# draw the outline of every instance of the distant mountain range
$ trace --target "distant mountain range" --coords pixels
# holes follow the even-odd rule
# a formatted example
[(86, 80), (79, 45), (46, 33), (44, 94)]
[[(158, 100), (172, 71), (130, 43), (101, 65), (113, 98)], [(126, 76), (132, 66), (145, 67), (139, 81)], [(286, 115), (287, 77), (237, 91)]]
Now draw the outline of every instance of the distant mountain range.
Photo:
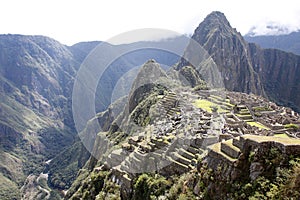
[[(75, 177), (77, 171), (85, 165), (89, 155), (80, 144), (74, 125), (72, 113), (72, 90), (77, 71), (86, 57), (100, 42), (87, 42), (79, 43), (69, 47), (61, 44), (55, 40), (44, 36), (0, 35), (0, 177), (0, 199), (40, 199), (48, 193), (35, 186), (40, 173), (49, 167), (46, 161), (52, 159), (52, 169), (49, 175), (49, 185), (59, 190), (68, 189)], [(278, 48), (299, 53), (299, 33), (294, 33), (287, 36), (273, 36), (246, 37), (246, 40), (234, 29), (230, 25), (225, 16), (219, 12), (213, 12), (199, 25), (192, 37), (196, 41), (204, 48), (217, 66), (223, 78), (224, 85), (227, 90), (262, 95), (280, 104), (289, 106), (299, 111), (300, 105), (300, 56), (275, 49), (264, 49), (257, 45), (246, 41), (255, 42), (266, 48)], [(179, 71), (188, 63), (177, 55), (151, 49), (147, 49), (129, 54), (116, 60), (107, 70), (105, 76), (99, 83), (96, 94), (97, 99), (95, 105), (97, 112), (105, 111), (111, 102), (112, 92), (119, 79), (132, 68), (141, 65), (150, 59), (154, 59), (159, 63), (169, 66), (176, 66)], [(181, 37), (160, 42), (162, 46), (183, 42)], [(152, 42), (140, 42), (131, 44), (126, 44), (139, 47)], [(198, 71), (205, 74), (207, 70), (202, 66), (194, 66)], [(130, 90), (131, 85), (124, 89), (124, 94)], [(123, 48), (121, 44), (113, 48)], [(284, 42), (284, 38), (293, 38)], [(186, 53), (192, 50), (187, 47)], [(263, 41), (270, 41), (264, 45)], [(197, 51), (192, 53), (197, 56)]]
[[(230, 24), (222, 12), (212, 12), (198, 26), (178, 63), (166, 72), (153, 60), (147, 61), (140, 69), (131, 87), (127, 100), (121, 99), (103, 112), (99, 113), (91, 119), (82, 133), (92, 146), (93, 155), (82, 169), (66, 195), (66, 199), (94, 199), (98, 198), (135, 199), (197, 199), (246, 199), (254, 196), (258, 199), (268, 196), (277, 197), (285, 196), (280, 187), (287, 188), (292, 195), (299, 196), (291, 184), (282, 183), (280, 172), (272, 169), (282, 169), (285, 158), (294, 156), (282, 156), (286, 150), (276, 151), (274, 147), (278, 144), (279, 136), (269, 136), (277, 132), (281, 134), (284, 129), (277, 127), (271, 130), (256, 126), (256, 131), (252, 132), (249, 121), (259, 116), (263, 119), (276, 126), (284, 124), (280, 120), (285, 115), (296, 116), (292, 109), (282, 108), (272, 110), (270, 105), (277, 107), (270, 99), (297, 109), (300, 105), (299, 98), (300, 56), (275, 49), (263, 49), (256, 44), (247, 42)], [(288, 136), (281, 138), (291, 148), (290, 153), (297, 158), (299, 150), (299, 140)], [(207, 148), (208, 152), (203, 154), (193, 161), (193, 154), (202, 149), (206, 139), (216, 144)], [(256, 141), (249, 141), (249, 145), (240, 143), (250, 134), (255, 134)], [(300, 121), (298, 114), (294, 122), (294, 131), (298, 133)], [(222, 113), (218, 111), (219, 105), (221, 109), (231, 106), (234, 110)], [(232, 92), (233, 99), (223, 100), (230, 96), (223, 87)], [(206, 117), (205, 107), (214, 111)], [(289, 174), (299, 178), (299, 173), (295, 170)], [(259, 107), (265, 115), (260, 115), (255, 111)], [(194, 104), (197, 100), (202, 101), (197, 109)], [(272, 189), (261, 185), (275, 185)], [(213, 91), (224, 96), (212, 95)], [(285, 127), (291, 126), (291, 122), (286, 122)], [(101, 132), (95, 124), (101, 124)], [(280, 145), (279, 149), (284, 149), (285, 145)], [(178, 138), (173, 141), (167, 137)], [(273, 165), (271, 160), (278, 160)], [(170, 165), (163, 165), (170, 160)], [(210, 100), (217, 104), (209, 104)], [(270, 98), (268, 100), (258, 95)], [(197, 112), (201, 116), (197, 119)], [(198, 163), (191, 167), (193, 162)], [(205, 124), (205, 119), (210, 122)], [(300, 184), (296, 183), (295, 188)]]
[[(300, 95), (296, 91), (300, 91), (300, 56), (280, 50), (274, 49), (264, 49), (253, 43), (248, 43), (236, 29), (232, 28), (230, 24), (222, 12), (211, 12), (196, 29), (192, 37), (196, 41), (208, 52), (217, 66), (223, 78), (225, 88), (231, 91), (250, 93), (265, 96), (279, 104), (291, 107), (299, 111), (300, 105)], [(204, 65), (196, 66), (202, 74), (206, 74), (207, 67)], [(191, 54), (194, 48), (187, 47), (186, 54)], [(178, 66), (183, 66), (188, 64), (182, 59)]]
[(291, 32), (293, 33), (278, 35), (267, 35), (253, 36), (250, 34), (245, 35), (244, 37), (246, 41), (260, 45), (263, 48), (268, 48), (279, 49), (287, 52), (291, 52), (295, 54), (300, 55), (300, 32)]
[(72, 90), (72, 82), (76, 73), (76, 65), (78, 65), (72, 54), (67, 47), (54, 40), (47, 37), (39, 36), (5, 35), (0, 35), (0, 96), (1, 100), (0, 107), (0, 157), (1, 161), (0, 166), (0, 175), (2, 184), (0, 199), (20, 199), (21, 193), (19, 189), (24, 183), (27, 176), (32, 175), (38, 175), (43, 169), (46, 160), (52, 158), (59, 152), (66, 147), (72, 144), (76, 135), (74, 128), (71, 111), (71, 102), (70, 98)]
[[(53, 158), (60, 152), (65, 156), (75, 156), (71, 150), (61, 151), (78, 140), (72, 116), (72, 89), (77, 70), (86, 57), (100, 42), (84, 42), (69, 46), (63, 45), (53, 39), (42, 36), (34, 36), (10, 35), (0, 35), (0, 153), (0, 184), (0, 199), (18, 199), (23, 195), (30, 195), (41, 195), (41, 191), (32, 189), (32, 185), (25, 185), (21, 193), (19, 189), (24, 183), (27, 176), (27, 181), (36, 179), (46, 166), (45, 161)], [(99, 82), (97, 93), (96, 108), (98, 112), (106, 109), (111, 102), (112, 92), (119, 78), (132, 68), (140, 65), (152, 58), (168, 66), (172, 66), (178, 61), (179, 57), (170, 53), (157, 50), (146, 49), (137, 51), (119, 58), (108, 68), (103, 77)], [(69, 149), (75, 149), (85, 156), (73, 160), (71, 168), (65, 168), (62, 161), (58, 167), (53, 160), (50, 176), (51, 184), (56, 187), (65, 189), (75, 177), (76, 171), (84, 165), (88, 155), (80, 144), (76, 143)], [(152, 42), (141, 42), (127, 45), (143, 46)], [(63, 171), (67, 169), (71, 175), (65, 178)], [(125, 93), (131, 88), (124, 88), (124, 92), (118, 91), (120, 95)], [(166, 45), (172, 43), (172, 39), (161, 43)], [(114, 46), (116, 50), (125, 46)]]

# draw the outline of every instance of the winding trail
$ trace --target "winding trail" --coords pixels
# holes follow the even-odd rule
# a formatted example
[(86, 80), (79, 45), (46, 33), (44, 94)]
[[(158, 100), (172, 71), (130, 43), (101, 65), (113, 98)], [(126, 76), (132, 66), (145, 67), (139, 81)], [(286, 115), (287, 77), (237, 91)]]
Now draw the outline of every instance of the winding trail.
[[(33, 174), (28, 175), (24, 184), (21, 188), (22, 197), (21, 200), (25, 200), (32, 199), (32, 200), (39, 199), (47, 200), (50, 199), (51, 193), (50, 194), (51, 190), (50, 187), (49, 189), (47, 184), (48, 180), (48, 173), (40, 173), (38, 176)], [(43, 184), (40, 184), (41, 179), (45, 179), (46, 183), (45, 189), (42, 185)], [(47, 165), (52, 161), (50, 160), (49, 160), (44, 163)], [(45, 197), (41, 197), (45, 194), (47, 195)]]
[[(49, 199), (50, 197), (50, 191), (48, 189), (44, 188), (39, 185), (38, 186), (37, 188), (39, 188), (37, 189), (47, 194), (45, 198), (45, 199)], [(41, 178), (46, 179), (47, 182), (48, 180), (48, 174), (44, 174), (42, 172), (36, 180), (36, 181), (38, 185), (39, 181)]]

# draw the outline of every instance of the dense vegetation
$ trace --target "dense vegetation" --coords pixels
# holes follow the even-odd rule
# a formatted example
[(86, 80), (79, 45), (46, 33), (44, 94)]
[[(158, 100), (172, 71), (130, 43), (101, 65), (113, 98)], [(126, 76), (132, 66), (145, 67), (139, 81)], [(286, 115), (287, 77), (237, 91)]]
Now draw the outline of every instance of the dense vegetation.
[[(71, 92), (76, 73), (84, 59), (99, 42), (83, 43), (67, 47), (47, 37), (37, 36), (0, 35), (0, 178), (0, 199), (21, 199), (21, 193), (33, 193), (34, 198), (46, 199), (47, 193), (38, 187), (49, 190), (51, 199), (61, 199), (60, 192), (70, 188), (67, 198), (80, 199), (121, 199), (124, 189), (118, 184), (110, 171), (96, 168), (104, 164), (91, 158), (88, 163), (89, 154), (77, 138), (71, 111)], [(232, 28), (223, 13), (213, 12), (196, 30), (192, 38), (201, 43), (224, 77), (225, 88), (229, 90), (265, 95), (281, 104), (299, 109), (300, 101), (298, 79), (300, 56), (272, 49), (264, 50), (253, 44), (248, 44), (237, 31)], [(261, 156), (252, 151), (244, 166), (249, 166), (258, 158), (263, 164), (264, 174), (252, 180), (247, 172), (237, 181), (231, 182), (221, 176), (222, 168), (214, 172), (203, 163), (195, 170), (185, 174), (168, 177), (164, 177), (157, 173), (140, 174), (133, 180), (129, 198), (134, 199), (196, 199), (220, 198), (243, 199), (272, 199), (299, 198), (300, 173), (299, 158), (284, 158), (277, 149), (272, 149)], [(112, 92), (118, 80), (127, 81), (127, 78), (133, 79), (135, 73), (129, 72), (131, 68), (140, 65), (150, 58), (155, 58), (158, 62), (171, 66), (179, 60), (178, 55), (167, 52), (149, 49), (133, 52), (117, 59), (106, 71), (99, 83), (96, 94), (96, 110), (101, 112), (103, 125), (107, 128), (107, 137), (118, 145), (128, 137), (119, 127), (123, 122), (117, 123), (106, 109), (111, 102)], [(151, 114), (158, 115), (162, 113), (150, 113), (149, 108), (159, 100), (163, 86), (150, 84), (141, 87), (138, 83), (129, 97), (128, 108), (132, 121), (142, 128), (149, 124)], [(179, 64), (178, 72), (184, 77), (187, 85), (194, 87), (194, 91), (209, 89), (207, 85), (193, 67)], [(167, 75), (163, 70), (158, 70), (155, 75), (152, 71), (139, 75), (141, 79), (146, 79), (151, 74), (162, 79)], [(49, 172), (49, 180), (37, 178), (41, 172)], [(299, 131), (298, 124), (286, 124), (285, 128)], [(127, 94), (131, 88), (131, 83), (120, 91), (120, 95)], [(253, 109), (258, 117), (261, 111), (268, 111), (267, 107)], [(220, 109), (216, 105), (205, 105), (212, 112)], [(167, 45), (176, 43), (177, 39), (167, 40), (161, 42)], [(207, 64), (199, 67), (202, 73), (209, 68)], [(145, 46), (144, 42), (130, 45)], [(131, 133), (136, 131), (127, 127)], [(117, 50), (124, 47), (114, 46)], [(52, 159), (49, 165), (45, 162)], [(154, 91), (155, 95), (147, 94)], [(198, 52), (192, 54), (197, 56)]]
[[(198, 170), (187, 173), (180, 176), (164, 177), (158, 174), (140, 174), (134, 181), (132, 195), (130, 199), (137, 200), (155, 200), (160, 198), (164, 198), (172, 200), (181, 199), (179, 200), (188, 199), (250, 199), (298, 199), (300, 195), (299, 189), (300, 185), (300, 158), (289, 158), (286, 163), (282, 163), (282, 157), (276, 149), (272, 149), (266, 153), (264, 158), (267, 172), (263, 176), (259, 176), (256, 180), (251, 181), (249, 177), (246, 176), (239, 181), (231, 182), (221, 178), (222, 169), (215, 171), (210, 169), (204, 164), (199, 167)], [(73, 199), (103, 199), (108, 196), (114, 199), (121, 199), (121, 188), (112, 181), (112, 177), (109, 172), (101, 171), (99, 172), (92, 172), (90, 176), (84, 180)], [(252, 161), (255, 155), (253, 153), (249, 158), (249, 165)]]

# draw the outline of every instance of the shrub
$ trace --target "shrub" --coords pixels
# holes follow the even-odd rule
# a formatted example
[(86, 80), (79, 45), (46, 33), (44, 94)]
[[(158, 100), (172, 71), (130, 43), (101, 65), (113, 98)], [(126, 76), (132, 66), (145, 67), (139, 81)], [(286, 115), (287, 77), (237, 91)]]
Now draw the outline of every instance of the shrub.
[(295, 124), (287, 124), (283, 126), (288, 129), (298, 130), (299, 128), (299, 126)]
[(254, 151), (250, 151), (249, 155), (248, 160), (250, 163), (254, 161), (255, 152)]
[(164, 194), (166, 189), (168, 188), (170, 184), (164, 177), (156, 175), (155, 177), (152, 176), (147, 174), (144, 174), (140, 175), (134, 185), (134, 192), (133, 199), (139, 200), (138, 199), (146, 200), (150, 200), (151, 198), (151, 196), (153, 196), (157, 197)]

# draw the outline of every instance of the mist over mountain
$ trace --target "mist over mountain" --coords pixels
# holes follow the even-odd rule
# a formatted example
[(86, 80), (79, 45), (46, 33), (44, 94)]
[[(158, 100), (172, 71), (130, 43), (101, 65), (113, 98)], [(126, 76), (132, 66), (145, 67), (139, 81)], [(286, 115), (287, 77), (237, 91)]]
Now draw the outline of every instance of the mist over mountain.
[[(250, 57), (247, 50), (247, 45), (240, 33), (233, 29), (223, 13), (219, 12), (213, 12), (207, 16), (204, 20), (196, 29), (192, 37), (197, 42), (206, 50), (218, 67), (225, 85), (226, 89), (236, 91), (249, 93), (251, 92), (263, 96), (264, 92), (257, 73), (254, 71), (252, 63), (248, 61)], [(179, 63), (180, 66), (184, 66), (186, 63)], [(203, 71), (200, 66), (199, 71)], [(190, 50), (188, 46), (186, 50)]]
[[(187, 199), (245, 199), (249, 197), (258, 198), (265, 196), (272, 198), (286, 195), (287, 190), (293, 197), (300, 195), (292, 190), (298, 183), (285, 181), (291, 176), (299, 177), (299, 172), (282, 163), (293, 162), (290, 155), (294, 155), (298, 159), (300, 152), (298, 135), (299, 129), (299, 115), (290, 109), (279, 106), (269, 100), (295, 108), (299, 108), (299, 95), (293, 91), (299, 91), (299, 56), (275, 49), (263, 49), (257, 45), (246, 41), (230, 24), (222, 12), (212, 12), (197, 28), (185, 50), (184, 55), (175, 66), (165, 73), (157, 62), (150, 60), (144, 63), (133, 83), (127, 101), (123, 99), (89, 121), (84, 133), (94, 140), (92, 150), (94, 157), (90, 159), (66, 195), (67, 199), (93, 198), (140, 199), (144, 198)], [(105, 127), (100, 131), (94, 128), (98, 120)], [(292, 170), (291, 174), (281, 176), (282, 170)], [(295, 129), (284, 130), (291, 124), (295, 124)], [(113, 107), (124, 108), (113, 114)], [(280, 139), (282, 131), (289, 136)], [(290, 151), (279, 149), (290, 147)]]
[[(86, 160), (86, 151), (78, 141), (77, 135), (74, 125), (72, 113), (72, 91), (76, 72), (86, 57), (100, 42), (82, 42), (69, 47), (61, 44), (55, 40), (44, 36), (0, 35), (0, 96), (1, 100), (0, 115), (0, 152), (2, 161), (0, 165), (1, 188), (0, 199), (22, 198), (39, 198), (46, 193), (32, 185), (32, 181), (36, 181), (43, 169), (47, 167), (46, 161), (54, 158), (49, 175), (50, 184), (58, 188), (64, 188), (70, 185), (70, 181), (74, 180), (77, 170), (83, 166)], [(171, 67), (178, 59), (178, 55), (172, 55), (167, 52), (150, 50), (136, 52), (119, 59), (109, 67), (99, 84), (98, 94), (99, 98), (95, 105), (99, 111), (105, 110), (111, 102), (112, 92), (119, 78), (133, 67), (137, 67), (150, 58), (154, 58)], [(64, 165), (61, 158), (69, 159), (72, 153), (80, 153), (83, 157), (75, 157)], [(130, 88), (119, 90), (120, 95), (126, 95)], [(60, 165), (56, 164), (55, 157), (59, 152), (63, 152), (58, 156)], [(146, 43), (129, 44), (131, 45), (142, 46)], [(66, 177), (66, 173), (74, 173)], [(18, 189), (23, 185), (23, 191)], [(114, 48), (123, 48), (121, 45)], [(135, 62), (127, 62), (132, 59)]]
[(299, 30), (300, 29), (296, 27), (291, 25), (284, 25), (277, 22), (268, 22), (266, 23), (262, 23), (252, 27), (246, 35), (247, 36), (262, 36), (266, 35), (270, 36), (287, 35), (293, 32), (298, 32)]
[[(196, 196), (211, 197), (229, 193), (232, 198), (241, 195), (232, 191), (239, 191), (253, 195), (259, 184), (273, 186), (265, 190), (274, 192), (275, 184), (279, 194), (293, 193), (285, 187), (293, 188), (297, 180), (277, 182), (270, 178), (277, 172), (290, 174), (298, 165), (286, 165), (300, 154), (298, 142), (300, 121), (297, 113), (300, 109), (300, 56), (293, 54), (298, 52), (299, 32), (280, 36), (242, 36), (236, 29), (232, 28), (224, 14), (216, 11), (211, 13), (199, 24), (191, 38), (201, 46), (196, 52), (185, 36), (154, 42), (141, 42), (119, 45), (114, 45), (99, 41), (83, 42), (70, 46), (63, 45), (53, 39), (42, 36), (0, 35), (0, 199), (63, 199), (97, 199), (109, 198), (137, 199), (160, 196), (171, 199), (182, 198), (188, 199)], [(75, 79), (82, 63), (91, 58), (101, 44), (116, 52), (127, 48), (136, 50), (116, 58), (106, 69), (98, 83), (96, 92), (95, 109), (98, 115), (90, 117), (80, 133), (76, 132), (72, 111), (72, 92)], [(163, 50), (165, 47), (187, 46), (182, 51), (184, 57)], [(256, 182), (257, 174), (265, 174), (266, 181), (250, 187), (250, 179)], [(79, 137), (85, 134), (92, 145), (89, 153)], [(249, 134), (262, 135), (267, 145), (262, 147), (259, 138), (248, 138), (244, 136)], [(154, 170), (156, 174), (130, 173), (140, 169)], [(161, 167), (155, 161), (164, 159), (171, 164)], [(95, 122), (102, 126), (102, 131), (94, 129)], [(236, 185), (226, 179), (243, 180)], [(212, 171), (206, 169), (202, 159), (213, 169)], [(289, 139), (273, 139), (276, 134)], [(280, 107), (271, 101), (295, 109)], [(146, 153), (158, 150), (148, 158)], [(154, 43), (162, 49), (150, 48)], [(189, 62), (185, 56), (199, 62)], [(288, 166), (287, 171), (275, 171)], [(250, 145), (248, 149), (244, 149), (241, 144)], [(208, 145), (217, 144), (210, 151)], [(210, 88), (212, 84), (216, 84), (219, 88)], [(296, 147), (290, 151), (289, 143)], [(277, 140), (276, 146), (271, 140)], [(203, 152), (209, 152), (204, 157)]]
[(244, 36), (245, 40), (249, 42), (259, 44), (262, 48), (266, 48), (279, 49), (287, 52), (291, 52), (295, 54), (300, 55), (300, 33), (299, 31), (297, 32), (292, 32), (288, 34), (268, 35), (257, 35), (248, 34)]
[[(213, 12), (205, 18), (203, 22), (196, 29), (192, 37), (196, 41), (206, 50), (218, 67), (224, 82), (225, 88), (231, 91), (243, 92), (266, 96), (280, 104), (289, 106), (299, 110), (300, 103), (298, 99), (300, 98), (294, 91), (300, 91), (298, 85), (300, 73), (299, 60), (300, 56), (274, 49), (262, 49), (257, 45), (249, 43), (245, 40), (238, 31), (231, 27), (223, 13), (217, 12)], [(205, 71), (204, 66), (196, 66), (201, 71)], [(184, 60), (178, 66), (185, 66)]]
[[(127, 100), (121, 99), (104, 112), (98, 113), (96, 117), (90, 120), (83, 133), (94, 139), (92, 151), (93, 155), (82, 170), (66, 195), (66, 199), (95, 198), (140, 199), (146, 198), (179, 199), (235, 199), (260, 198), (266, 196), (270, 198), (284, 196), (288, 193), (295, 198), (300, 195), (292, 190), (299, 185), (293, 178), (291, 182), (285, 180), (292, 176), (299, 177), (298, 171), (283, 163), (294, 162), (290, 155), (294, 155), (297, 159), (300, 154), (298, 134), (299, 115), (290, 109), (279, 106), (269, 100), (295, 108), (299, 108), (299, 95), (293, 91), (299, 91), (299, 56), (275, 49), (263, 49), (257, 45), (246, 41), (230, 24), (222, 12), (213, 12), (198, 26), (185, 50), (184, 55), (175, 66), (165, 73), (157, 62), (150, 60), (144, 63), (134, 80)], [(94, 128), (97, 121), (104, 127), (101, 131)], [(280, 138), (282, 131), (289, 135), (284, 139)], [(280, 175), (282, 171), (290, 170), (291, 174)], [(295, 124), (295, 129), (283, 129)], [(114, 116), (113, 107), (118, 107)]]

